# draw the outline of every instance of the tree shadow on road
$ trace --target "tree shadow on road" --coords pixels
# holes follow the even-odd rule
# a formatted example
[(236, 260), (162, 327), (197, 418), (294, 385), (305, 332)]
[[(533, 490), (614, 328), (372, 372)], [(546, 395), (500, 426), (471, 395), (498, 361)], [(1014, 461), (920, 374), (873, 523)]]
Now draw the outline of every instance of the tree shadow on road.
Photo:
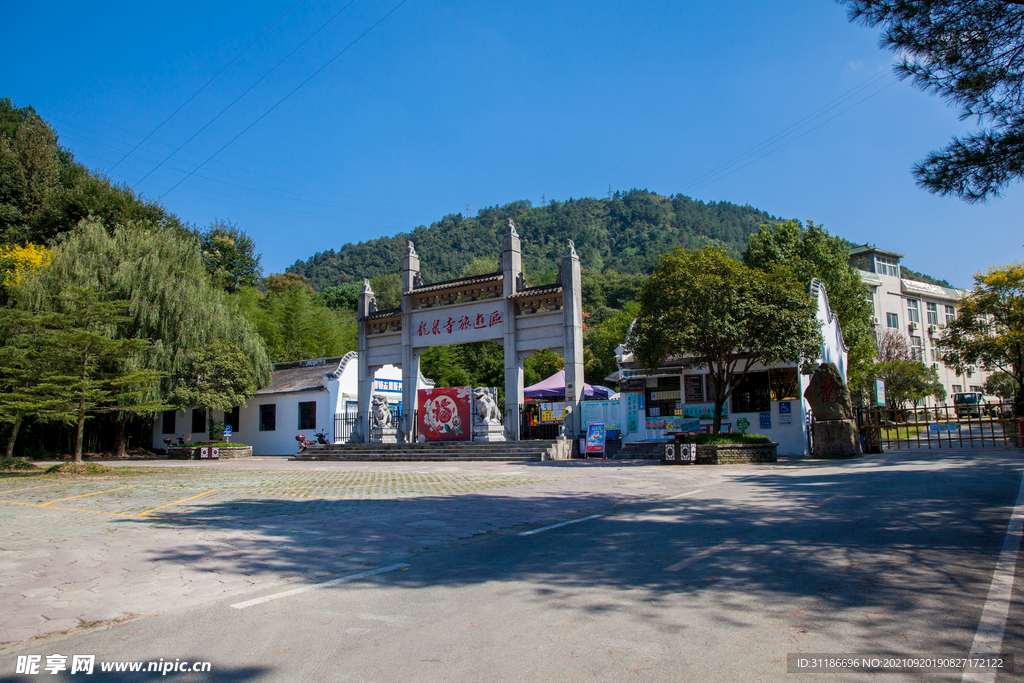
[[(720, 623), (743, 627), (742, 612), (753, 604), (786, 612), (806, 606), (840, 620), (885, 612), (895, 634), (901, 629), (891, 619), (926, 620), (949, 648), (963, 647), (963, 632), (975, 627), (1020, 481), (1020, 464), (1004, 455), (978, 453), (944, 454), (938, 467), (932, 454), (911, 453), (837, 463), (794, 462), (744, 483), (726, 483), (693, 497), (636, 502), (636, 497), (596, 494), (531, 497), (500, 492), (382, 501), (290, 501), (245, 499), (202, 506), (201, 525), (170, 520), (163, 523), (200, 528), (176, 549), (153, 554), (152, 560), (202, 567), (212, 563), (242, 574), (267, 572), (312, 578), (374, 567), (398, 560), (411, 562), (415, 570), (378, 576), (367, 581), (413, 590), (431, 586), (470, 587), (489, 582), (518, 582), (531, 586), (536, 601), (593, 614), (618, 608), (615, 600), (601, 604), (567, 602), (561, 597), (583, 591), (628, 594), (650, 606), (643, 618), (669, 628), (676, 622), (668, 610), (681, 596), (716, 605), (707, 612)], [(603, 519), (521, 538), (515, 531), (588, 514), (603, 514)], [(874, 628), (869, 618), (848, 627), (868, 633)], [(220, 541), (221, 531), (232, 536), (230, 543)], [(218, 538), (202, 540), (206, 530)]]

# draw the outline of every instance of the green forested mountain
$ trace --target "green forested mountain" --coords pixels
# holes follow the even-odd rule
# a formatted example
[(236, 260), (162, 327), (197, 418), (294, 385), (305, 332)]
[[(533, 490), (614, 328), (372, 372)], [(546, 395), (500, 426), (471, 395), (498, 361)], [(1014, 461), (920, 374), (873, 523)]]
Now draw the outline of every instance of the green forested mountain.
[(316, 290), (398, 271), (409, 240), (413, 241), (420, 256), (423, 278), (428, 284), (460, 277), (473, 259), (500, 253), (502, 236), (511, 217), (522, 239), (524, 271), (530, 284), (554, 280), (567, 240), (573, 239), (585, 269), (637, 274), (650, 272), (658, 256), (679, 245), (693, 249), (709, 244), (721, 245), (736, 256), (745, 248), (746, 238), (762, 224), (778, 222), (776, 218), (755, 208), (724, 202), (703, 203), (682, 195), (666, 197), (644, 190), (633, 190), (602, 199), (581, 198), (534, 207), (527, 200), (481, 210), (476, 217), (466, 218), (460, 214), (446, 215), (441, 221), (393, 236), (342, 246), (340, 250), (317, 253), (306, 261), (298, 261), (287, 270), (304, 276)]

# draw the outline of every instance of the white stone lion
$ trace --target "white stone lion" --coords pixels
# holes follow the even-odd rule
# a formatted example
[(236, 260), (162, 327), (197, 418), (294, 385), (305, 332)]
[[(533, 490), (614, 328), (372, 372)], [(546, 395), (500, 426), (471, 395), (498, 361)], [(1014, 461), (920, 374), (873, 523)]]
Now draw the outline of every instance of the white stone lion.
[(384, 429), (392, 427), (392, 415), (385, 397), (378, 395), (374, 395), (372, 399), (372, 418), (374, 427)]
[(490, 392), (485, 387), (478, 387), (474, 389), (474, 398), (476, 405), (479, 418), (482, 424), (501, 424), (501, 414)]

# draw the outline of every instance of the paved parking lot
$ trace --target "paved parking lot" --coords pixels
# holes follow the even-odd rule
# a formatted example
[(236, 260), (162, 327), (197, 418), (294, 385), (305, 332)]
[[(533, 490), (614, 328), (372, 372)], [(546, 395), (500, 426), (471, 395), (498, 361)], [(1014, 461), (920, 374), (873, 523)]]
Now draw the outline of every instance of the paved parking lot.
[(163, 461), (106, 463), (126, 470), (120, 475), (85, 478), (0, 478), (0, 515), (4, 527), (0, 556), (0, 649), (12, 649), (36, 637), (93, 628), (134, 617), (153, 615), (307, 579), (402, 561), (416, 553), (580, 516), (618, 504), (666, 496), (751, 473), (765, 467), (664, 467), (652, 462), (474, 463), (300, 463), (281, 458), (259, 458), (245, 461), (200, 463)]

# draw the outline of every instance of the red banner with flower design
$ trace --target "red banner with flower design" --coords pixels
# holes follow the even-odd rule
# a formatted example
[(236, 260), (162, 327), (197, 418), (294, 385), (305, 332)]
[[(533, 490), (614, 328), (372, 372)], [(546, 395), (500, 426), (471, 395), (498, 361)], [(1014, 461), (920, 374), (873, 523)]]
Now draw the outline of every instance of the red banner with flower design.
[(462, 387), (419, 389), (417, 403), (418, 441), (469, 441), (472, 437), (471, 429), (472, 387)]

